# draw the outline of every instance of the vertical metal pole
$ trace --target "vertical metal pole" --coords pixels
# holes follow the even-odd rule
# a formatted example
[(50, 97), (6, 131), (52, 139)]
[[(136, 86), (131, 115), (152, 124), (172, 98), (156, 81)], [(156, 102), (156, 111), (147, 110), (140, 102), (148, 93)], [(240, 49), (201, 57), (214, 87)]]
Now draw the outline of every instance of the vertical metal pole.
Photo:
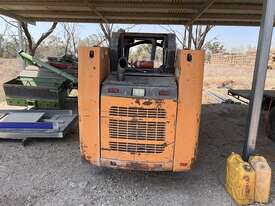
[(187, 27), (188, 26), (184, 25), (184, 31), (183, 42), (182, 49), (185, 49), (187, 46), (187, 41), (186, 43), (187, 35)]
[[(20, 51), (24, 49), (23, 37), (21, 27), (21, 25), (19, 21), (17, 21), (18, 33), (19, 45), (19, 49)], [(19, 55), (20, 60), (20, 64), (21, 70), (24, 70), (25, 68), (25, 62)]]
[(272, 38), (272, 34), (275, 15), (275, 0), (264, 0), (262, 19), (261, 24), (258, 42), (258, 46), (257, 51), (255, 67), (253, 76), (252, 89), (252, 93), (251, 100), (249, 106), (248, 117), (246, 131), (246, 140), (243, 151), (243, 159), (247, 161), (250, 155), (254, 154), (255, 148), (261, 110), (263, 95), (265, 83), (267, 69), (270, 50)]
[(191, 49), (192, 45), (192, 31), (193, 25), (188, 25), (189, 29), (187, 30), (189, 31), (188, 34), (189, 35), (188, 38), (188, 49)]

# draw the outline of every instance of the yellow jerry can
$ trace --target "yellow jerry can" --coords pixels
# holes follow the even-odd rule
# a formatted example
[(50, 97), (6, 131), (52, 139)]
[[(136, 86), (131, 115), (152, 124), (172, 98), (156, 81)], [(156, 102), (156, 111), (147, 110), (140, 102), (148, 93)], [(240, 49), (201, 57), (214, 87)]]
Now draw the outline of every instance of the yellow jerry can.
[(255, 172), (256, 177), (255, 182), (255, 202), (262, 203), (268, 203), (269, 199), (271, 182), (271, 169), (267, 162), (265, 158), (261, 156), (254, 156), (249, 159), (249, 162), (253, 168)]
[(254, 194), (255, 182), (255, 172), (248, 162), (243, 161), (240, 155), (233, 153), (228, 157), (227, 161), (226, 178), (226, 190), (239, 205), (246, 205), (254, 203), (254, 198), (255, 192)]

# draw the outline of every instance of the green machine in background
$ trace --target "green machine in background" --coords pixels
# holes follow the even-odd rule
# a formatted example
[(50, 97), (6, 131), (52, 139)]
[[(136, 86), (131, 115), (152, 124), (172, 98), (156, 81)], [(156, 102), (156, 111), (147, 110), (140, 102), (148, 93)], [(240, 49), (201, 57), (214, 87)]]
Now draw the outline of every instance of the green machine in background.
[(50, 65), (45, 63), (37, 58), (30, 55), (22, 51), (20, 51), (19, 54), (23, 59), (31, 63), (32, 64), (47, 70), (52, 72), (71, 81), (74, 84), (78, 83), (77, 82), (77, 78), (72, 75), (58, 69)]
[(28, 69), (22, 71), (18, 77), (9, 81), (3, 84), (4, 89), (6, 97), (7, 104), (11, 105), (22, 106), (32, 106), (36, 108), (50, 109), (51, 108), (63, 108), (67, 96), (71, 89), (77, 87), (77, 79), (73, 76), (52, 66), (47, 64), (43, 62), (37, 58), (30, 55), (22, 51), (18, 52), (22, 58), (31, 64), (36, 66), (30, 66), (26, 68)]

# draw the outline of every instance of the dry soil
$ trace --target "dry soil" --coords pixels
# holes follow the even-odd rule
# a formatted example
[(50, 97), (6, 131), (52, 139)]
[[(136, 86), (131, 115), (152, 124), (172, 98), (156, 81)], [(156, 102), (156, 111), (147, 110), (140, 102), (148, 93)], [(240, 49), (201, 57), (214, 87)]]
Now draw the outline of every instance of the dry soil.
[[(79, 149), (78, 128), (77, 124), (63, 140), (34, 140), (24, 147), (17, 141), (10, 141), (4, 140), (0, 141), (0, 206), (51, 205), (55, 206), (114, 205), (163, 205), (226, 206), (235, 204), (224, 189), (225, 162), (228, 155), (232, 152), (241, 153), (244, 140), (244, 133), (246, 120), (247, 106), (234, 104), (220, 104), (214, 98), (204, 94), (197, 160), (192, 170), (186, 173), (152, 172), (143, 172), (116, 170), (96, 167), (81, 161)], [(206, 65), (204, 87), (205, 92), (210, 90), (226, 97), (225, 87), (242, 88), (250, 88), (252, 73), (253, 69), (220, 65), (216, 66)], [(272, 168), (275, 169), (275, 143), (266, 137), (262, 120), (257, 143), (257, 153), (264, 155), (268, 160)], [(1, 83), (15, 76), (19, 72), (16, 60), (0, 60), (0, 78)], [(268, 71), (267, 88), (275, 87), (275, 71)], [(275, 205), (275, 183), (273, 178), (270, 205)]]

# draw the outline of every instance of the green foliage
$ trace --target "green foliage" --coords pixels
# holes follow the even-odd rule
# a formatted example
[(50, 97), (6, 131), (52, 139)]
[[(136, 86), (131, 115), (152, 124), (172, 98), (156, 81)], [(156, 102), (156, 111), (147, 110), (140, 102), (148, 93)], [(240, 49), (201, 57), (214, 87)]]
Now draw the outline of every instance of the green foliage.
[[(54, 35), (51, 35), (41, 43), (37, 49), (35, 55), (40, 58), (43, 59), (49, 56), (63, 56), (65, 53), (66, 45), (66, 41), (62, 37)], [(4, 38), (4, 36), (0, 34), (0, 58), (14, 58), (17, 56), (18, 44), (15, 40), (14, 38), (10, 38), (6, 36)], [(95, 46), (100, 45), (101, 39), (96, 35), (91, 35), (79, 40), (77, 43), (78, 46)], [(70, 48), (67, 51), (68, 54), (72, 54), (74, 49)], [(25, 45), (27, 44), (25, 41)]]
[(217, 40), (213, 41), (211, 41), (207, 42), (204, 46), (204, 48), (206, 52), (206, 58), (205, 56), (206, 62), (210, 62), (211, 56), (212, 54), (223, 53), (226, 51), (223, 44), (221, 44), (223, 43)]
[[(152, 45), (150, 44), (142, 44), (135, 47), (132, 47), (130, 50), (129, 57), (129, 61), (133, 61), (132, 62), (139, 60), (150, 60), (151, 56)], [(157, 46), (155, 60), (158, 61), (162, 61), (162, 49), (158, 47)]]
[(9, 38), (5, 38), (4, 36), (0, 35), (0, 58), (12, 58), (16, 57), (17, 54), (16, 53), (18, 47), (16, 42), (13, 39)]
[(211, 54), (221, 53), (225, 52), (225, 50), (224, 46), (220, 41), (216, 40), (215, 41), (211, 41), (206, 43), (204, 47), (207, 53), (208, 51)]

